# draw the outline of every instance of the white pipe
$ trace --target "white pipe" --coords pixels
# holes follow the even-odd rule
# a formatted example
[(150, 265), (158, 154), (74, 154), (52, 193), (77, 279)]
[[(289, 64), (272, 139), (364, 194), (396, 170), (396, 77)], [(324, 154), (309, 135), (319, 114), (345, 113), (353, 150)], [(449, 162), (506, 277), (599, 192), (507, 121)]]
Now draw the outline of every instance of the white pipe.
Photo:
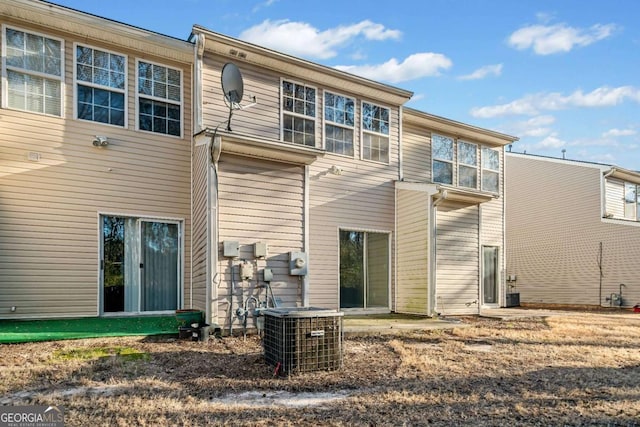
[[(303, 241), (303, 248), (307, 255), (307, 260), (310, 260), (309, 235), (309, 189), (310, 183), (309, 174), (309, 165), (304, 165), (304, 202), (303, 234), (304, 232)], [(307, 269), (307, 274), (302, 277), (302, 286), (301, 295), (303, 307), (309, 307), (309, 277), (311, 265), (308, 262)]]

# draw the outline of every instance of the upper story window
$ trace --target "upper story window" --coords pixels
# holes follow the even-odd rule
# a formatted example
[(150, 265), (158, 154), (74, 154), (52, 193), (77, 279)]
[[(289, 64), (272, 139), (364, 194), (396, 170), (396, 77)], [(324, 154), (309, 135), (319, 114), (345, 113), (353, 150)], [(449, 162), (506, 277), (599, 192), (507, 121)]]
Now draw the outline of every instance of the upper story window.
[(4, 107), (58, 116), (62, 116), (62, 84), (64, 76), (63, 57), (63, 40), (48, 37), (11, 28), (4, 27), (3, 47), (2, 56), (6, 58), (4, 71), (7, 79), (7, 91), (2, 98)]
[(477, 145), (468, 142), (458, 141), (458, 186), (474, 189), (478, 188)]
[(125, 56), (118, 54), (81, 45), (77, 45), (75, 59), (76, 71), (75, 75), (77, 86), (77, 118), (124, 127), (126, 122), (126, 71), (127, 61)]
[(624, 187), (624, 215), (625, 219), (636, 220), (640, 220), (640, 216), (638, 210), (638, 204), (640, 200), (638, 197), (638, 186), (634, 184), (625, 182)]
[(325, 92), (324, 101), (325, 137), (325, 149), (330, 152), (353, 157), (354, 153), (355, 100), (352, 98), (327, 92)]
[(453, 169), (454, 147), (454, 142), (452, 138), (447, 137), (435, 134), (432, 134), (431, 140), (432, 144), (432, 181), (445, 184), (453, 184)]
[(138, 60), (137, 67), (138, 120), (138, 128), (141, 130), (181, 137), (182, 110), (181, 106), (182, 83), (181, 70)]
[(363, 159), (386, 163), (389, 163), (389, 138), (390, 116), (390, 109), (366, 102), (362, 102), (362, 157)]
[(500, 159), (498, 151), (487, 147), (482, 147), (482, 190), (497, 193), (499, 192)]
[(316, 96), (316, 89), (305, 85), (284, 80), (282, 82), (282, 109), (283, 113), (282, 122), (282, 141), (315, 147), (315, 141)]

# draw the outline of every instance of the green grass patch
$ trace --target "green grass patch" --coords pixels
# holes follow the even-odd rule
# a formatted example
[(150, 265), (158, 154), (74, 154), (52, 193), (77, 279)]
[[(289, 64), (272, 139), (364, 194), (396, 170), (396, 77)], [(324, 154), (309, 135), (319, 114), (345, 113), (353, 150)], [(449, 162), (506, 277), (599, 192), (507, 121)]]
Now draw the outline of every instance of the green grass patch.
[(150, 356), (148, 353), (140, 351), (131, 347), (91, 347), (89, 348), (76, 348), (56, 350), (53, 354), (52, 358), (56, 361), (83, 360), (91, 360), (103, 358), (114, 357), (127, 361), (140, 360), (149, 360)]

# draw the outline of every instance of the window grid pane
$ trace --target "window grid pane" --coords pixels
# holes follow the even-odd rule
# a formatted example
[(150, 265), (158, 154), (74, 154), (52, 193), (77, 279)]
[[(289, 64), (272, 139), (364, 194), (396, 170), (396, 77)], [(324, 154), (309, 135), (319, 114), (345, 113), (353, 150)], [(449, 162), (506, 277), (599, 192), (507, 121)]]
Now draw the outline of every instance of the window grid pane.
[(499, 152), (490, 148), (482, 147), (482, 190), (497, 193), (499, 192), (500, 164)]
[(363, 129), (369, 131), (386, 135), (389, 135), (389, 121), (390, 113), (388, 108), (382, 107), (364, 102), (362, 103), (362, 123)]
[(303, 145), (314, 147), (316, 143), (315, 130), (316, 102), (316, 89), (305, 85), (282, 80), (282, 108), (284, 112), (282, 125), (283, 129), (283, 141)]
[(62, 116), (62, 101), (61, 96), (62, 86), (62, 41), (9, 28), (6, 28), (4, 36), (6, 43), (6, 74), (8, 83), (7, 102), (8, 107), (33, 112), (58, 116)]
[[(141, 130), (181, 137), (181, 71), (163, 66), (140, 61), (137, 68), (139, 102), (138, 103), (138, 126)], [(151, 97), (159, 98), (167, 102), (151, 99)]]
[(363, 133), (363, 159), (386, 163), (389, 163), (389, 138), (381, 135), (377, 135), (368, 133)]
[(119, 90), (124, 92), (125, 86), (125, 60), (124, 56), (82, 46), (77, 46), (76, 51), (76, 76), (77, 80)]
[(328, 122), (325, 126), (325, 148), (327, 151), (342, 155), (353, 156), (354, 152), (353, 141), (354, 130), (355, 100), (351, 98), (326, 92), (325, 97), (325, 121)]
[(77, 110), (78, 118), (80, 119), (93, 121), (115, 125), (124, 126), (124, 107), (125, 103), (124, 98), (124, 94), (109, 91), (104, 89), (96, 88), (80, 85), (78, 85)]

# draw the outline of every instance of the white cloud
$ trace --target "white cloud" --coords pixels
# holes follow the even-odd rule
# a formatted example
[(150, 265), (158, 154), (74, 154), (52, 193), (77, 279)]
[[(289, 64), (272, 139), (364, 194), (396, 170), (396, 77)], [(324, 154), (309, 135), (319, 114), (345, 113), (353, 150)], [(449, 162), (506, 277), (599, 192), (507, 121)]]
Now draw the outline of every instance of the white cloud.
[(527, 120), (514, 123), (509, 126), (509, 132), (520, 137), (544, 137), (552, 133), (554, 131), (549, 126), (555, 122), (555, 117), (548, 115), (540, 115)]
[(621, 129), (613, 128), (603, 133), (602, 136), (605, 138), (615, 137), (630, 136), (638, 134), (635, 130), (631, 129)]
[(497, 64), (491, 65), (484, 66), (476, 70), (470, 74), (457, 77), (461, 80), (475, 80), (482, 79), (491, 75), (496, 76), (500, 76), (503, 68), (503, 64)]
[(566, 141), (562, 140), (558, 137), (557, 133), (553, 133), (548, 136), (538, 143), (536, 144), (536, 148), (543, 149), (561, 148), (566, 145)]
[(367, 78), (375, 80), (382, 80), (394, 83), (412, 80), (424, 77), (435, 76), (441, 75), (439, 71), (449, 69), (452, 65), (452, 61), (444, 55), (436, 53), (417, 53), (411, 55), (401, 62), (393, 58), (382, 64), (366, 65), (341, 65), (334, 67), (340, 70), (352, 73)]
[(238, 38), (280, 51), (303, 57), (321, 59), (328, 59), (337, 55), (337, 49), (344, 46), (358, 36), (362, 36), (369, 40), (374, 40), (378, 41), (390, 39), (398, 39), (402, 36), (400, 31), (386, 28), (382, 25), (366, 20), (347, 26), (340, 26), (321, 31), (306, 22), (294, 22), (286, 20), (273, 21), (267, 20), (242, 32)]
[(532, 48), (535, 53), (541, 55), (546, 55), (563, 52), (568, 52), (575, 47), (583, 47), (604, 39), (612, 35), (618, 27), (614, 24), (597, 24), (585, 29), (571, 27), (564, 24), (557, 24), (553, 25), (532, 25), (521, 28), (512, 33), (507, 41), (509, 45), (519, 50), (523, 50)]
[(529, 95), (505, 104), (473, 108), (470, 113), (473, 117), (482, 118), (487, 118), (510, 115), (536, 115), (543, 111), (553, 111), (566, 109), (572, 107), (587, 107), (591, 108), (615, 106), (627, 100), (640, 102), (640, 89), (630, 86), (614, 87), (600, 87), (588, 93), (578, 90), (566, 96), (560, 93), (544, 93)]
[(255, 13), (261, 9), (264, 8), (269, 7), (278, 1), (279, 0), (267, 0), (265, 1), (257, 4), (252, 10), (253, 13)]

